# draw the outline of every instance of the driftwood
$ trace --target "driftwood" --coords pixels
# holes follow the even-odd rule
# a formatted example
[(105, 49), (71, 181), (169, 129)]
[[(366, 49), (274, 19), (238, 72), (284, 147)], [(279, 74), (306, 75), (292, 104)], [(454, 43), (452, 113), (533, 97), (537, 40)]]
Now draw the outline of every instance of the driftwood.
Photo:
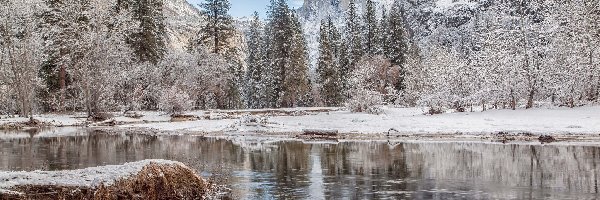
[(171, 115), (171, 122), (178, 122), (191, 121), (195, 121), (199, 119), (199, 117), (194, 115), (186, 115), (175, 114)]
[(538, 139), (542, 144), (547, 143), (555, 142), (557, 140), (553, 137), (548, 135), (543, 135), (538, 138)]
[(314, 114), (331, 112), (340, 110), (338, 109), (340, 108), (324, 108), (320, 109), (297, 110), (291, 109), (293, 110), (276, 109), (270, 109), (248, 110), (232, 110), (228, 111), (224, 110), (215, 110), (214, 112), (218, 113), (222, 113), (234, 116), (237, 115), (260, 115), (283, 116), (300, 116)]
[(301, 134), (296, 137), (300, 139), (317, 140), (336, 140), (339, 138), (339, 134), (337, 130), (327, 130), (309, 129), (305, 129), (302, 134)]

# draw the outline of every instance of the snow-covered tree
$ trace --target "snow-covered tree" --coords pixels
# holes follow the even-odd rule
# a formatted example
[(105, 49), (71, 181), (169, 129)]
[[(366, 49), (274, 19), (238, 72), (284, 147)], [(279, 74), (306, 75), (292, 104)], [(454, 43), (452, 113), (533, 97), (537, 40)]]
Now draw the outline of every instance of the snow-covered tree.
[[(112, 110), (118, 105), (114, 100), (115, 85), (118, 80), (114, 73), (122, 70), (127, 66), (132, 64), (134, 52), (125, 42), (127, 39), (127, 31), (119, 31), (122, 30), (127, 30), (131, 25), (130, 17), (128, 12), (123, 12), (118, 14), (107, 9), (110, 4), (105, 1), (92, 1), (88, 6), (94, 10), (102, 10), (102, 12), (89, 12), (88, 17), (88, 25), (84, 31), (79, 32), (81, 39), (77, 44), (77, 51), (75, 59), (72, 60), (68, 73), (73, 75), (73, 86), (77, 94), (75, 98), (84, 104), (80, 106), (87, 111), (90, 116), (98, 113)], [(75, 6), (75, 9), (82, 7), (76, 2), (70, 2), (69, 6)]]
[(378, 21), (376, 15), (376, 6), (373, 0), (367, 0), (365, 8), (363, 12), (363, 19), (364, 25), (362, 29), (362, 34), (364, 43), (363, 46), (363, 52), (368, 55), (373, 55), (377, 52), (378, 44), (377, 39)]
[[(303, 34), (300, 34), (300, 26), (297, 18), (285, 0), (271, 1), (268, 13), (268, 22), (265, 28), (264, 41), (266, 49), (265, 55), (265, 64), (263, 69), (264, 101), (264, 107), (287, 107), (301, 105), (301, 99), (308, 99), (299, 97), (306, 91), (310, 91), (308, 81), (308, 67), (306, 66), (307, 60), (305, 41)], [(296, 80), (301, 81), (297, 83), (292, 83)]]
[(316, 70), (319, 76), (319, 80), (318, 82), (321, 88), (320, 95), (324, 105), (331, 106), (338, 106), (342, 101), (342, 88), (341, 71), (336, 59), (335, 50), (336, 46), (334, 38), (335, 38), (336, 29), (330, 18), (327, 21), (323, 20), (321, 24), (319, 42), (320, 40), (318, 65)]
[(352, 73), (350, 78), (351, 92), (351, 96), (359, 95), (363, 91), (370, 91), (378, 93), (380, 96), (385, 97), (384, 100), (389, 103), (394, 103), (397, 98), (398, 91), (396, 91), (394, 87), (400, 79), (400, 67), (391, 63), (390, 60), (382, 56), (365, 56), (361, 61), (357, 63), (355, 70)]
[[(36, 75), (43, 61), (42, 42), (42, 37), (38, 28), (40, 20), (36, 15), (40, 13), (40, 7), (41, 2), (35, 1), (11, 0), (0, 1), (0, 88), (2, 95), (0, 103), (4, 104), (0, 108), (5, 108), (4, 112), (11, 113), (15, 111), (22, 116), (32, 116), (36, 105), (35, 94), (41, 83)], [(12, 100), (16, 104), (11, 104)]]
[(245, 88), (247, 96), (245, 97), (246, 101), (246, 105), (250, 108), (260, 108), (260, 102), (262, 95), (263, 90), (262, 79), (264, 61), (263, 59), (265, 51), (263, 41), (263, 25), (261, 21), (257, 12), (255, 12), (250, 25), (250, 29), (247, 35), (247, 43), (248, 48), (247, 61), (248, 67), (246, 71), (245, 78), (246, 86)]
[(207, 18), (207, 22), (202, 29), (199, 38), (201, 43), (205, 46), (211, 49), (213, 53), (217, 54), (224, 53), (231, 48), (229, 43), (230, 38), (233, 36), (234, 30), (232, 23), (232, 18), (228, 13), (231, 7), (229, 0), (208, 0), (201, 4), (202, 12)]
[(290, 63), (286, 65), (285, 76), (283, 83), (283, 89), (281, 97), (281, 106), (284, 107), (310, 106), (311, 104), (309, 95), (311, 90), (311, 85), (309, 81), (308, 73), (309, 69), (308, 64), (308, 59), (306, 41), (302, 32), (301, 25), (297, 18), (296, 14), (292, 11), (290, 14), (291, 20), (291, 29), (293, 30), (291, 41)]
[(406, 56), (408, 47), (407, 42), (404, 19), (404, 10), (399, 2), (400, 1), (395, 1), (389, 13), (388, 22), (388, 41), (385, 42), (389, 44), (389, 52), (387, 52), (386, 57), (390, 59), (393, 65), (400, 66), (401, 70), (400, 77), (400, 81), (394, 86), (396, 90), (402, 91), (406, 87), (404, 84), (404, 65), (406, 61)]
[(389, 52), (389, 38), (388, 29), (389, 31), (388, 22), (388, 17), (387, 10), (386, 8), (382, 6), (381, 9), (381, 17), (379, 21), (378, 22), (376, 33), (376, 37), (375, 54), (378, 55), (387, 55)]
[(346, 78), (353, 69), (353, 66), (360, 60), (363, 55), (362, 38), (361, 30), (363, 22), (361, 20), (354, 0), (350, 0), (349, 6), (345, 16), (345, 22), (346, 22), (344, 34), (345, 39), (343, 43), (347, 46), (347, 50), (345, 54), (347, 60), (344, 64), (342, 71), (342, 77)]
[(163, 0), (116, 0), (115, 11), (118, 13), (125, 12), (130, 13), (137, 26), (128, 33), (127, 42), (133, 50), (136, 56), (136, 60), (139, 62), (149, 62), (155, 64), (162, 58), (166, 52), (166, 46), (165, 39), (166, 35), (165, 24), (165, 17), (163, 13), (163, 8), (164, 4)]
[(161, 92), (159, 102), (159, 109), (170, 114), (182, 114), (183, 112), (191, 110), (193, 107), (193, 102), (188, 94), (180, 89), (176, 86), (172, 86), (171, 88), (164, 88)]

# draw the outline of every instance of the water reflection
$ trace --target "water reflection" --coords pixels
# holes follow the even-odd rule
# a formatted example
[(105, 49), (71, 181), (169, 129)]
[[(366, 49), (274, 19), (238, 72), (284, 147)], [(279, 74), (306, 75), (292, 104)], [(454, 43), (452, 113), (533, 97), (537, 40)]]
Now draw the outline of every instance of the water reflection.
[(165, 136), (111, 135), (92, 133), (82, 134), (66, 137), (0, 137), (0, 170), (31, 170), (40, 169), (53, 170), (81, 168), (111, 164), (118, 164), (145, 159), (169, 159), (185, 162), (202, 171), (227, 175), (226, 184), (233, 188), (233, 196), (237, 199), (282, 199), (295, 198), (318, 199), (340, 198), (359, 199), (412, 198), (423, 199), (451, 199), (456, 198), (479, 199), (535, 199), (539, 198), (566, 199), (593, 199), (598, 197), (598, 162), (600, 158), (598, 147), (569, 146), (465, 143), (399, 143), (391, 144), (384, 142), (347, 142), (336, 144), (306, 144), (299, 141), (284, 141), (265, 144), (261, 142), (246, 142), (238, 138), (233, 140), (184, 136)]

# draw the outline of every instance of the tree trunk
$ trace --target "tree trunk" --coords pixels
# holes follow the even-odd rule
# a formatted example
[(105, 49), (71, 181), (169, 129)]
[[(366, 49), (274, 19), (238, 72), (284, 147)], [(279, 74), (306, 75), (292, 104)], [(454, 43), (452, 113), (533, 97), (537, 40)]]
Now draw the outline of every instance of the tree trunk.
[(511, 99), (510, 106), (512, 110), (516, 110), (516, 100), (514, 92), (511, 90)]
[(526, 109), (528, 109), (533, 108), (534, 99), (535, 91), (536, 90), (531, 89), (528, 96), (528, 100), (527, 102)]
[(568, 104), (570, 108), (574, 108), (574, 99), (575, 98), (571, 97), (570, 96)]
[(63, 64), (60, 66), (59, 75), (60, 93), (59, 111), (62, 112), (66, 111), (65, 110), (65, 106), (66, 82), (66, 70)]

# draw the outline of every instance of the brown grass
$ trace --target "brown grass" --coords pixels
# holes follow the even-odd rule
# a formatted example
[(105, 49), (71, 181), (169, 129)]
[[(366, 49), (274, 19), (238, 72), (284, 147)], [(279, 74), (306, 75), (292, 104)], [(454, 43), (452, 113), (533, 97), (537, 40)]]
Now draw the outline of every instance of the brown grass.
[(106, 200), (131, 199), (150, 200), (175, 199), (205, 199), (213, 187), (193, 172), (194, 171), (182, 165), (175, 164), (171, 165), (167, 164), (157, 164), (151, 163), (143, 168), (137, 175), (117, 181), (113, 184), (109, 186), (100, 186), (96, 188), (61, 186), (51, 186), (35, 185), (19, 186), (11, 189), (25, 194), (23, 195), (14, 195), (0, 194), (0, 199), (83, 199)]

